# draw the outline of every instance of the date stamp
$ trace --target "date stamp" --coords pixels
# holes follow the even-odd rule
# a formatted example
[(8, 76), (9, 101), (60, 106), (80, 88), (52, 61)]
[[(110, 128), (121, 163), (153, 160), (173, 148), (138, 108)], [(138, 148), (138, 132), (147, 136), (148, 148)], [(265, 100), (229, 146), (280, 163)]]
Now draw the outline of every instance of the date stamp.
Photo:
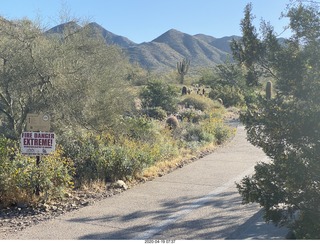
[(174, 244), (175, 242), (175, 240), (170, 240), (172, 239), (166, 240), (162, 240), (153, 239), (149, 240), (145, 240), (145, 244)]

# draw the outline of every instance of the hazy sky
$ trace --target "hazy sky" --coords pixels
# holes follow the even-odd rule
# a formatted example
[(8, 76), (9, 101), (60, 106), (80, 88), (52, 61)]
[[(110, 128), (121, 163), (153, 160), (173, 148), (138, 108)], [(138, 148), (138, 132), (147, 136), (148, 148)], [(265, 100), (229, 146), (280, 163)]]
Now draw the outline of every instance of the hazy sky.
[[(280, 19), (281, 12), (285, 10), (289, 0), (176, 0), (0, 0), (0, 15), (8, 19), (19, 19), (25, 17), (34, 20), (38, 15), (49, 28), (61, 23), (59, 17), (63, 11), (70, 17), (74, 17), (84, 20), (94, 21), (115, 34), (124, 36), (137, 43), (146, 42), (150, 41), (172, 28), (192, 35), (201, 33), (219, 38), (220, 37), (234, 35), (241, 35), (240, 26), (240, 22), (244, 15), (243, 12), (247, 3), (251, 2), (253, 5), (253, 13), (256, 18), (254, 24), (259, 28), (260, 18), (269, 21), (277, 33), (281, 33), (284, 26), (288, 24), (288, 19)], [(291, 35), (287, 31), (281, 35), (285, 37)]]

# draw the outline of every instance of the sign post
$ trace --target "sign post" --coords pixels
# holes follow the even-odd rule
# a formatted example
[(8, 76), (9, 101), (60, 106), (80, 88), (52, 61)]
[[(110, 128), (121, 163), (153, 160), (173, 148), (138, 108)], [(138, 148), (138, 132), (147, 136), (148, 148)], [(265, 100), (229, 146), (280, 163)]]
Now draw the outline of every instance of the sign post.
[[(41, 155), (47, 155), (55, 151), (55, 135), (53, 132), (49, 132), (50, 130), (50, 116), (43, 114), (27, 114), (27, 131), (21, 134), (21, 154), (31, 156), (36, 156), (36, 164), (38, 168), (41, 161)], [(40, 188), (38, 184), (35, 189), (35, 193), (38, 197), (40, 194)]]

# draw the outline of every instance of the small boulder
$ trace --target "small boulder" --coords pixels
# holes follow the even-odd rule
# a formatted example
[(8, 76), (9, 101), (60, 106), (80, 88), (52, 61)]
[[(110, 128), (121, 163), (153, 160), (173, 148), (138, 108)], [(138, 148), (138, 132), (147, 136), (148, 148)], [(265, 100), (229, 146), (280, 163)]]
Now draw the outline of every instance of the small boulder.
[(123, 181), (121, 180), (119, 180), (117, 181), (111, 185), (115, 188), (119, 188), (125, 190), (129, 189), (128, 188), (127, 184)]

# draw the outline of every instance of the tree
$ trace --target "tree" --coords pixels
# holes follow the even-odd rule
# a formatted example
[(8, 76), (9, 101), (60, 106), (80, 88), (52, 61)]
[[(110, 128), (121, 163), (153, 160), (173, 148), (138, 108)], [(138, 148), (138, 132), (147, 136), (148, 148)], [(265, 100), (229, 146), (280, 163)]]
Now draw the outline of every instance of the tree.
[[(299, 239), (320, 239), (320, 217), (320, 166), (319, 162), (320, 152), (320, 132), (319, 128), (320, 110), (320, 64), (319, 59), (320, 53), (319, 30), (320, 22), (318, 7), (298, 5), (290, 9), (287, 14), (290, 19), (290, 26), (294, 34), (284, 45), (271, 49), (264, 53), (262, 57), (268, 64), (276, 78), (275, 90), (276, 94), (270, 99), (261, 96), (255, 106), (251, 106), (246, 113), (242, 115), (242, 120), (246, 126), (249, 141), (254, 145), (261, 147), (271, 160), (271, 162), (261, 162), (256, 165), (254, 174), (243, 179), (237, 186), (239, 191), (243, 198), (244, 203), (257, 202), (263, 207), (265, 212), (264, 216), (267, 221), (272, 221), (277, 224), (288, 226)], [(269, 30), (268, 35), (269, 41), (276, 40), (275, 35)], [(262, 44), (267, 45), (265, 39)]]
[(62, 125), (79, 125), (88, 129), (103, 130), (114, 125), (126, 110), (130, 109), (130, 94), (126, 80), (129, 63), (116, 46), (107, 46), (102, 37), (92, 34), (92, 30), (87, 26), (82, 27), (73, 22), (62, 25), (61, 33), (44, 32), (41, 28), (27, 19), (14, 21), (10, 21), (0, 18), (0, 61), (0, 104), (1, 134), (9, 138), (17, 139), (24, 128), (27, 113), (49, 112), (52, 116), (54, 126), (62, 128)]
[(243, 73), (241, 69), (237, 64), (230, 62), (226, 62), (223, 64), (216, 65), (212, 71), (213, 74), (203, 73), (199, 81), (201, 85), (202, 84), (211, 87), (211, 91), (209, 93), (209, 97), (214, 100), (222, 99), (223, 103), (226, 107), (235, 106), (241, 106), (245, 104), (245, 95), (249, 90), (246, 85), (243, 77)]
[(251, 13), (252, 9), (252, 4), (247, 4), (244, 11), (245, 15), (244, 19), (242, 19), (241, 24), (241, 28), (243, 36), (241, 40), (233, 40), (231, 44), (231, 48), (233, 55), (234, 59), (244, 66), (246, 70), (246, 81), (249, 86), (258, 86), (258, 76), (259, 74), (255, 64), (260, 57), (261, 53), (261, 44), (257, 34), (255, 28), (252, 23), (253, 17)]
[(230, 46), (232, 51), (233, 57), (238, 63), (238, 64), (244, 68), (247, 86), (255, 87), (259, 85), (259, 77), (264, 76), (275, 78), (274, 74), (271, 67), (272, 58), (270, 56), (268, 60), (268, 55), (273, 55), (275, 51), (279, 49), (279, 43), (275, 36), (273, 31), (273, 27), (263, 21), (261, 25), (263, 38), (261, 41), (259, 38), (256, 29), (252, 23), (254, 17), (251, 12), (252, 10), (252, 4), (247, 4), (244, 12), (245, 16), (241, 21), (242, 38), (238, 40), (233, 39)]
[(0, 57), (1, 61), (0, 76), (0, 97), (1, 131), (6, 137), (16, 139), (22, 131), (27, 114), (33, 110), (39, 110), (46, 107), (48, 91), (51, 85), (52, 67), (43, 68), (50, 61), (42, 62), (49, 54), (50, 50), (44, 48), (48, 43), (42, 34), (40, 29), (35, 26), (28, 20), (23, 20), (11, 22), (0, 17), (0, 33), (1, 37), (0, 44)]
[(73, 31), (69, 35), (67, 30), (64, 38), (59, 43), (60, 52), (59, 55), (62, 59), (57, 61), (57, 65), (60, 66), (62, 61), (64, 69), (57, 81), (58, 88), (55, 93), (62, 102), (59, 110), (64, 111), (63, 118), (72, 124), (75, 123), (91, 130), (102, 131), (111, 129), (117, 126), (122, 117), (126, 112), (130, 112), (133, 107), (133, 97), (129, 89), (129, 82), (127, 78), (130, 66), (129, 62), (123, 55), (120, 49), (115, 46), (107, 46), (102, 36), (92, 35), (92, 30), (87, 25), (79, 31)]

